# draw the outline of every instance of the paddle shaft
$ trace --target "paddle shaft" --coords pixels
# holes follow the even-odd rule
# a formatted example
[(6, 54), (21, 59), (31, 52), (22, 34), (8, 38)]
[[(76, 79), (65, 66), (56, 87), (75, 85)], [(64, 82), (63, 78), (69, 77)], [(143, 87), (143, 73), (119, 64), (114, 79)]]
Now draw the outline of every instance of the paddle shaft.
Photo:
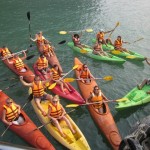
[(30, 20), (30, 12), (31, 11), (27, 12), (27, 16), (29, 23), (29, 36), (31, 39), (31, 33)]
[[(42, 125), (33, 130), (34, 131), (39, 129), (47, 125), (53, 121), (51, 119), (49, 122)], [(64, 115), (68, 114), (76, 110), (77, 109), (73, 109), (70, 111), (65, 113)]]
[(119, 23), (118, 21), (115, 27), (111, 33), (110, 33), (108, 37), (110, 38), (112, 34), (118, 26), (119, 24)]

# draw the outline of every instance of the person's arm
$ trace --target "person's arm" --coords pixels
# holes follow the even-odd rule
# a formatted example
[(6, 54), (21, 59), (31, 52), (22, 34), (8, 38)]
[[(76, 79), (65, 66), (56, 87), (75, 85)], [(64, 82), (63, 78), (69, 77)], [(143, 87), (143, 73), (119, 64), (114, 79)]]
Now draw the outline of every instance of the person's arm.
[(37, 40), (37, 33), (35, 36), (35, 39), (31, 38), (30, 39), (31, 41), (36, 42)]
[(10, 125), (12, 125), (12, 122), (8, 122), (6, 119), (6, 110), (4, 109), (2, 113), (2, 120), (5, 124)]
[(23, 80), (23, 76), (20, 76), (20, 80), (23, 85), (25, 86), (32, 87), (34, 85), (32, 83), (28, 83)]
[(24, 56), (21, 58), (22, 60), (26, 59), (27, 56), (26, 55), (25, 49), (23, 52)]
[(61, 104), (62, 113), (61, 117), (60, 115), (58, 119), (61, 119), (66, 113), (65, 109), (62, 107), (62, 106)]
[(92, 95), (91, 93), (89, 97), (85, 99), (85, 103), (87, 103), (92, 99)]
[(7, 61), (9, 64), (13, 64), (13, 61), (10, 61), (8, 57), (7, 60)]
[(102, 93), (102, 97), (106, 100), (104, 101), (109, 101), (107, 97)]
[(104, 32), (104, 34), (106, 34), (114, 31), (114, 29), (112, 29), (112, 30)]
[(20, 114), (21, 110), (21, 109), (20, 105), (19, 105), (15, 103), (14, 104), (18, 109), (18, 114)]

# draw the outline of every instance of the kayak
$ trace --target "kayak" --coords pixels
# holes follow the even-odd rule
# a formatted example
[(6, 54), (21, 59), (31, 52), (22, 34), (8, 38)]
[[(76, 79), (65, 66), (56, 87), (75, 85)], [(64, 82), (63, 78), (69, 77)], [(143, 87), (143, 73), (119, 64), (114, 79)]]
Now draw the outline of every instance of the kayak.
[[(114, 120), (110, 111), (107, 103), (104, 103), (105, 111), (105, 113), (98, 113), (93, 106), (94, 105), (88, 105), (88, 109), (93, 119), (96, 123), (100, 129), (106, 137), (109, 142), (113, 148), (114, 150), (118, 150), (120, 142), (121, 142), (121, 138), (118, 130)], [(92, 91), (93, 91), (93, 87), (97, 85), (96, 81), (93, 78), (90, 83), (84, 83), (78, 80), (77, 82), (80, 90), (84, 99), (87, 99)], [(74, 60), (74, 64), (79, 66), (80, 68), (82, 65), (82, 64), (78, 58), (75, 58)], [(78, 72), (76, 69), (75, 72), (76, 76), (78, 76)]]
[(148, 85), (144, 85), (144, 87), (140, 90), (136, 87), (129, 92), (128, 94), (123, 97), (128, 99), (129, 100), (122, 102), (118, 102), (115, 107), (117, 110), (125, 109), (126, 108), (139, 105), (142, 105), (146, 103), (150, 102), (150, 94), (145, 93), (150, 90), (150, 86)]
[[(56, 55), (54, 51), (54, 55), (50, 57), (46, 57), (49, 63), (52, 67), (56, 64), (57, 64), (60, 70), (60, 72), (63, 72), (62, 68)], [(42, 47), (37, 44), (38, 49), (41, 54), (43, 50)]]
[[(26, 64), (24, 64), (26, 69), (26, 72), (20, 72), (15, 68), (13, 64), (9, 64), (6, 59), (2, 61), (4, 62), (3, 63), (13, 72), (17, 75), (19, 76), (23, 76), (24, 80), (29, 83), (33, 82), (35, 74), (34, 76), (34, 74)], [(13, 58), (9, 58), (10, 60)]]
[(110, 54), (108, 55), (111, 57), (106, 56), (102, 56), (93, 54), (93, 50), (90, 48), (84, 48), (84, 50), (83, 50), (78, 47), (74, 46), (74, 43), (72, 42), (68, 42), (67, 45), (75, 51), (79, 53), (94, 59), (96, 60), (103, 61), (111, 62), (124, 63), (126, 60), (123, 59)]
[[(69, 128), (64, 121), (61, 121), (59, 122), (64, 134), (66, 135), (66, 138), (63, 138), (60, 134), (57, 128), (51, 123), (50, 123), (44, 126), (47, 130), (56, 140), (69, 149), (74, 150), (90, 150), (90, 148), (84, 136), (80, 130), (74, 122), (69, 116), (67, 113), (66, 116), (68, 118), (72, 125), (74, 129), (75, 131), (76, 129), (76, 133), (73, 135)], [(47, 124), (45, 123), (51, 122), (49, 118), (47, 116), (45, 117), (43, 116), (37, 107), (33, 99), (32, 102), (31, 102), (35, 112), (37, 115), (42, 124)], [(48, 111), (48, 107), (49, 101), (42, 101), (41, 104), (44, 109), (46, 112)], [(31, 89), (30, 88), (29, 93), (31, 93)]]
[[(81, 104), (85, 103), (84, 99), (82, 97), (76, 89), (69, 83), (67, 83), (67, 84), (72, 91), (70, 91), (72, 92), (68, 91), (68, 89), (64, 87), (65, 93), (63, 92), (62, 91), (60, 87), (60, 85), (57, 85), (52, 89), (51, 90), (53, 93), (58, 95), (66, 99), (73, 101), (74, 103)], [(42, 80), (46, 80), (44, 76), (43, 77), (42, 73), (39, 72), (36, 65), (34, 63), (33, 67), (35, 74), (39, 76), (41, 79)], [(50, 84), (51, 85), (53, 82), (50, 83)]]
[(134, 150), (150, 150), (150, 115), (146, 117), (142, 120), (139, 121), (141, 122), (137, 122), (131, 129), (131, 131), (121, 142), (119, 148), (119, 150), (131, 149)]
[[(128, 51), (131, 53), (124, 52), (118, 51), (120, 50), (116, 50), (113, 48), (115, 47), (109, 44), (108, 45), (107, 43), (108, 47), (104, 44), (102, 46), (105, 51), (110, 51), (108, 52), (118, 57), (127, 58), (125, 59), (131, 60), (135, 60), (144, 61), (145, 59), (146, 58), (142, 55), (138, 53), (134, 52), (130, 50)], [(93, 41), (95, 44), (96, 40), (97, 39), (92, 39), (92, 43)]]
[(5, 142), (0, 141), (0, 150), (37, 150), (37, 149), (30, 147), (22, 146), (18, 145)]
[[(42, 133), (40, 130), (37, 130), (33, 132), (34, 129), (37, 128), (35, 124), (34, 124), (23, 110), (21, 110), (21, 115), (24, 117), (25, 123), (21, 125), (14, 125), (14, 124), (9, 127), (9, 129), (16, 133), (18, 136), (22, 138), (27, 142), (33, 146), (39, 149), (46, 150), (55, 150), (55, 148), (53, 146), (48, 140)], [(3, 105), (7, 103), (5, 102), (7, 98), (9, 98), (6, 94), (1, 91), (0, 94), (0, 119), (2, 119), (2, 117)]]

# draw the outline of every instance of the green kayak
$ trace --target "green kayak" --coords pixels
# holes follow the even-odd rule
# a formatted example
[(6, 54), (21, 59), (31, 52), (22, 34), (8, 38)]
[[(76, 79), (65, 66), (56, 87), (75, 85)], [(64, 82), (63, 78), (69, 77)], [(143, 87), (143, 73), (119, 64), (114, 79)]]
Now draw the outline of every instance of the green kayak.
[(150, 94), (145, 93), (150, 90), (150, 85), (143, 85), (145, 86), (141, 89), (143, 90), (140, 90), (136, 87), (132, 90), (125, 96), (122, 98), (126, 98), (129, 99), (123, 102), (118, 102), (115, 107), (117, 110), (122, 109), (126, 109), (124, 108), (135, 106), (144, 104), (150, 102)]
[[(120, 50), (116, 50), (113, 48), (115, 47), (109, 44), (106, 45), (108, 45), (107, 47), (104, 43), (102, 46), (104, 51), (110, 51), (108, 52), (118, 57), (121, 57), (132, 60), (137, 60), (141, 61), (145, 60), (145, 57), (142, 55), (135, 52), (129, 50), (130, 53), (124, 52), (118, 51)], [(92, 42), (95, 43), (96, 41), (96, 39), (92, 39)]]
[(117, 57), (113, 55), (109, 54), (110, 57), (106, 56), (102, 56), (96, 55), (92, 53), (94, 51), (92, 49), (88, 48), (81, 49), (78, 47), (74, 46), (74, 43), (72, 42), (68, 42), (67, 45), (75, 51), (89, 57), (94, 59), (97, 60), (111, 62), (123, 63), (126, 61), (124, 59)]

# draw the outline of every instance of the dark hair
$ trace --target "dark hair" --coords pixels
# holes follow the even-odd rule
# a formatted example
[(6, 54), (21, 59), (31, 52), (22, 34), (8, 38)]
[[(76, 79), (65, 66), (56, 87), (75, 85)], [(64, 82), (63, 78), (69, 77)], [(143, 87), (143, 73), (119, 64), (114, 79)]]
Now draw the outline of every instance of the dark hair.
[(118, 38), (121, 38), (121, 36), (118, 36)]
[(78, 34), (74, 34), (74, 37), (79, 38), (80, 36)]
[(43, 57), (44, 56), (45, 58), (44, 54), (40, 54), (40, 57)]
[(95, 90), (95, 89), (100, 87), (96, 86), (98, 85), (94, 86), (93, 90)]
[(53, 68), (58, 67), (58, 74), (61, 75), (61, 73), (58, 65), (56, 63), (55, 65), (54, 63)]

